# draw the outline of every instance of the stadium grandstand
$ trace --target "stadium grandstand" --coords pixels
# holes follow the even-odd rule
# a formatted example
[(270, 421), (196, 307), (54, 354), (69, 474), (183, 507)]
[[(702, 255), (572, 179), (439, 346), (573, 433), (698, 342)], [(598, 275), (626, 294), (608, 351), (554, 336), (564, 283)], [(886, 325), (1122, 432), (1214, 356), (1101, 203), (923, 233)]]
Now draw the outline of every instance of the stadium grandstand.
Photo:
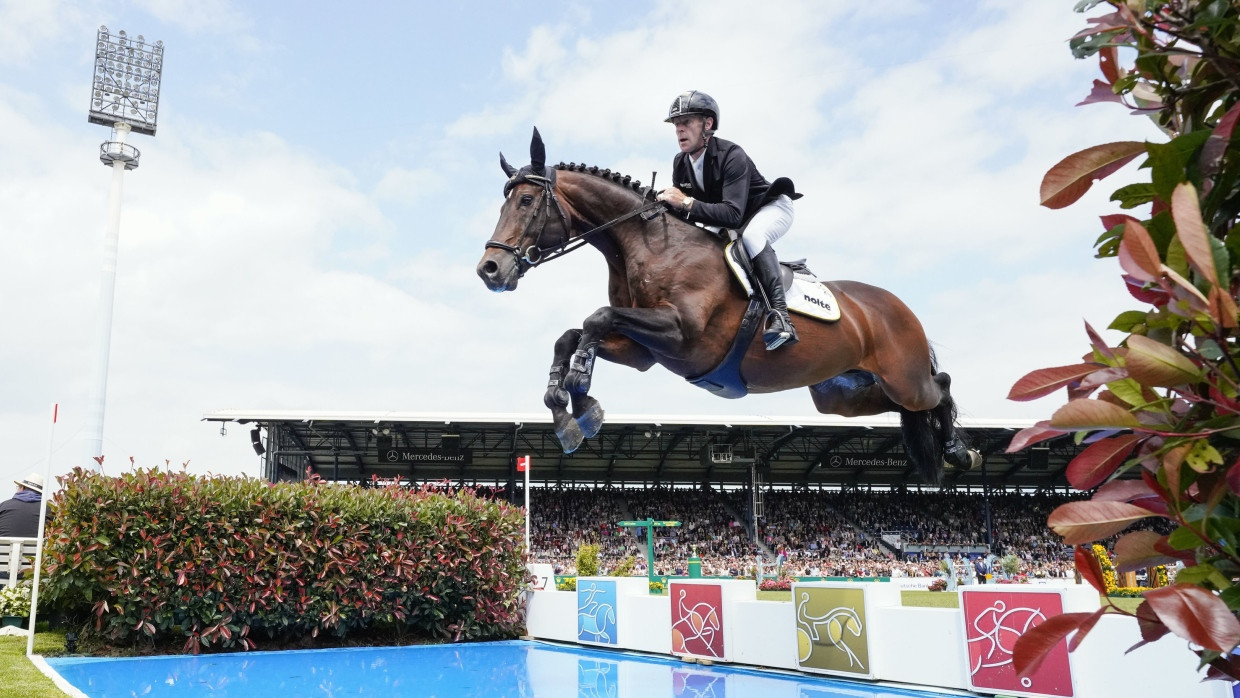
[(921, 577), (933, 575), (941, 559), (1016, 554), (1030, 576), (1072, 576), (1072, 553), (1045, 524), (1047, 514), (1061, 503), (1084, 496), (1069, 489), (1064, 470), (1081, 448), (1065, 436), (1012, 455), (1005, 452), (1014, 434), (1029, 423), (963, 421), (973, 447), (984, 455), (983, 465), (970, 471), (948, 470), (939, 485), (922, 483), (905, 455), (897, 419), (609, 415), (600, 433), (572, 454), (562, 453), (547, 415), (455, 413), (332, 413), (223, 410), (206, 414), (204, 420), (245, 424), (271, 482), (299, 481), (313, 474), (328, 481), (366, 484), (393, 480), (471, 487), (517, 503), (524, 502), (523, 475), (516, 470), (517, 457), (530, 456), (532, 561), (551, 563), (559, 574), (574, 574), (574, 552), (583, 543), (599, 543), (604, 569), (631, 555), (645, 573), (645, 530), (617, 527), (617, 521), (648, 518), (681, 521), (682, 527), (659, 529), (655, 536), (657, 574), (682, 574), (696, 552), (707, 575), (743, 575), (759, 559), (786, 567), (794, 576)]

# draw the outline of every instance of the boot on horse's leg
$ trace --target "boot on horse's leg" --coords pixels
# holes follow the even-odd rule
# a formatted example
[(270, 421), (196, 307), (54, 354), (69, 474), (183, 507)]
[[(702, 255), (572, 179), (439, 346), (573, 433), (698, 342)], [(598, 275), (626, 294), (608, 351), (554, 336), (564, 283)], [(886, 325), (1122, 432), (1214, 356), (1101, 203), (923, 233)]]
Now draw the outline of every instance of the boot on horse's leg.
[(759, 254), (753, 256), (751, 260), (757, 281), (762, 285), (770, 305), (770, 311), (763, 337), (767, 350), (773, 350), (785, 345), (790, 345), (798, 342), (798, 337), (789, 315), (783, 288), (780, 278), (779, 265), (775, 252), (768, 244)]

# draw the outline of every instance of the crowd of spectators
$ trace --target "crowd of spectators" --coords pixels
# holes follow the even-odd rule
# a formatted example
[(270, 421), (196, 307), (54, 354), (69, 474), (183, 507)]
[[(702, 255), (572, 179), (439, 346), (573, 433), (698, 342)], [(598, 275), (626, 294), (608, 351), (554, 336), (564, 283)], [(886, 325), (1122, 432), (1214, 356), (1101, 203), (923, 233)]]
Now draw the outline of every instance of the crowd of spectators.
[[(697, 553), (706, 576), (753, 575), (759, 557), (768, 576), (779, 566), (792, 576), (895, 577), (933, 577), (947, 553), (958, 563), (969, 552), (985, 548), (987, 536), (987, 501), (980, 494), (850, 490), (766, 491), (757, 533), (761, 545), (754, 545), (748, 519), (749, 499), (747, 492), (704, 489), (534, 489), (532, 528), (534, 562), (551, 562), (559, 574), (575, 574), (575, 552), (581, 543), (597, 543), (601, 547), (600, 564), (604, 571), (612, 569), (628, 556), (635, 557), (635, 572), (645, 574), (645, 529), (616, 527), (616, 522), (625, 518), (681, 521), (681, 528), (655, 528), (656, 573), (685, 574), (690, 556)], [(1047, 515), (1056, 507), (1082, 495), (996, 493), (989, 496), (991, 543), (988, 551), (999, 557), (1014, 553), (1021, 562), (1021, 573), (1042, 578), (1073, 575), (1073, 550), (1046, 526)], [(907, 556), (910, 545), (923, 551)]]

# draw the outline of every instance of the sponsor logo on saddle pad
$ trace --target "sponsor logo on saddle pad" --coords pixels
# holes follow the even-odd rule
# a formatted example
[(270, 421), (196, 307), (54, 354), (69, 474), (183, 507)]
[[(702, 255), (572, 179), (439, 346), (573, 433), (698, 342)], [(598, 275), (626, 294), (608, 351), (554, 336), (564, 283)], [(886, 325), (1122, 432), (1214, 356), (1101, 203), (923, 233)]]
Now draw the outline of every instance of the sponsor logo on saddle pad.
[[(790, 312), (828, 322), (834, 322), (840, 319), (840, 310), (834, 295), (826, 285), (815, 276), (806, 272), (798, 271), (793, 274), (792, 284), (785, 292), (788, 308)], [(732, 242), (725, 249), (725, 258), (735, 277), (741, 284), (748, 295), (753, 296), (754, 290), (745, 271), (735, 259), (732, 248), (736, 243)]]

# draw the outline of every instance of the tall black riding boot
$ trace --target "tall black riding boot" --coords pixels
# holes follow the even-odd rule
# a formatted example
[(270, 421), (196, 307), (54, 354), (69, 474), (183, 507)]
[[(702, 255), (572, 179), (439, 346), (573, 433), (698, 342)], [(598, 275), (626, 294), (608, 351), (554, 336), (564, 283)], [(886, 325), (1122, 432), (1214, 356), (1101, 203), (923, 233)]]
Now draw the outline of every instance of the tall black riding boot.
[(787, 308), (785, 295), (780, 278), (778, 260), (772, 248), (768, 244), (759, 254), (752, 257), (752, 265), (757, 279), (765, 291), (770, 307), (763, 338), (767, 350), (773, 350), (785, 345), (791, 345), (798, 341), (797, 333), (791, 322)]

